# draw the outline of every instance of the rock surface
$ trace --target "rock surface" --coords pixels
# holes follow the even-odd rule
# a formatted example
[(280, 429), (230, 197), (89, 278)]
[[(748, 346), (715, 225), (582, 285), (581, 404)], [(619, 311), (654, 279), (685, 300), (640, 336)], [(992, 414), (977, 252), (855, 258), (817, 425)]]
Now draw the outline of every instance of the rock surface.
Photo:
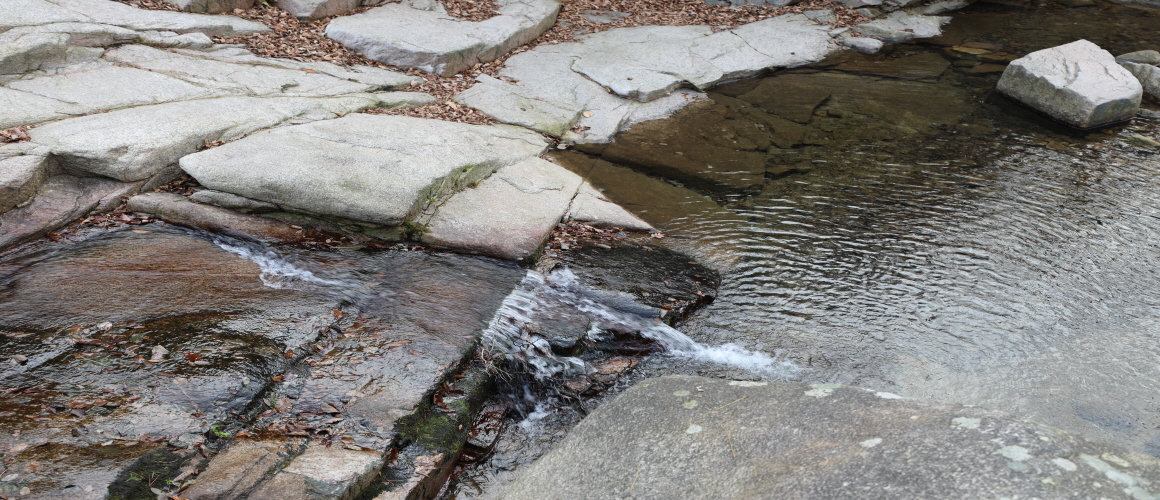
[(881, 18), (856, 26), (854, 31), (864, 36), (877, 38), (889, 42), (900, 42), (920, 38), (926, 38), (938, 36), (942, 31), (941, 26), (950, 21), (950, 17), (929, 16), (919, 15), (904, 11), (898, 11)]
[(561, 5), (556, 0), (498, 0), (499, 15), (480, 22), (468, 22), (449, 16), (440, 6), (427, 9), (417, 7), (421, 2), (405, 2), (388, 4), (357, 15), (337, 18), (327, 25), (326, 35), (373, 60), (401, 67), (414, 68), (444, 76), (451, 76), (479, 63), (491, 61), (537, 37), (553, 25)]
[(17, 26), (37, 26), (54, 23), (71, 22), (107, 24), (140, 31), (167, 31), (179, 33), (203, 33), (210, 36), (239, 36), (270, 30), (262, 24), (230, 16), (217, 16), (137, 9), (128, 5), (109, 0), (5, 0), (3, 5), (6, 15), (0, 21), (0, 33)]
[(214, 14), (231, 13), (236, 9), (250, 9), (254, 4), (254, 0), (165, 0), (179, 7), (184, 11), (188, 12)]
[(103, 178), (84, 177), (80, 178), (64, 175), (54, 175), (45, 179), (29, 203), (0, 215), (0, 249), (6, 249), (60, 228), (94, 210), (109, 210), (121, 203), (121, 197), (134, 193), (142, 183), (125, 183)]
[(185, 197), (174, 193), (146, 193), (129, 198), (127, 208), (132, 211), (151, 214), (160, 219), (173, 224), (201, 229), (243, 239), (254, 240), (270, 243), (294, 243), (304, 238), (304, 231), (289, 224), (260, 216), (241, 214), (224, 208), (194, 203)]
[(507, 499), (604, 498), (829, 498), (853, 496), (864, 498), (1028, 497), (1033, 498), (1150, 498), (1160, 475), (1160, 461), (1153, 457), (1085, 440), (1053, 429), (1019, 421), (1001, 413), (976, 408), (931, 405), (905, 400), (895, 395), (830, 384), (743, 382), (696, 377), (673, 376), (646, 380), (589, 414), (558, 446), (533, 465), (501, 497)]
[(581, 185), (568, 210), (565, 219), (603, 228), (619, 228), (629, 231), (654, 233), (658, 230), (619, 205), (606, 198), (601, 192), (585, 181)]
[(566, 213), (582, 181), (579, 176), (553, 163), (537, 158), (531, 158), (500, 169), (476, 187), (459, 192), (438, 208), (428, 225), (429, 232), (423, 236), (423, 241), (434, 246), (461, 249), (510, 260), (524, 260), (534, 255)]
[[(364, 3), (360, 0), (277, 0), (277, 6), (300, 19), (319, 19), (349, 13)], [(374, 2), (364, 2), (369, 5)]]
[(48, 147), (58, 160), (62, 168), (127, 181), (143, 180), (167, 172), (175, 172), (174, 165), (181, 157), (194, 153), (212, 141), (227, 141), (261, 130), (285, 124), (324, 120), (369, 108), (404, 106), (431, 102), (431, 95), (415, 93), (380, 93), (318, 98), (294, 97), (230, 97), (194, 100), (137, 107), (54, 122), (34, 129), (30, 133), (33, 141)]
[(34, 154), (16, 154), (6, 155), (5, 148), (0, 148), (0, 215), (17, 206), (25, 204), (34, 196), (49, 172), (49, 161), (45, 155), (27, 151)]
[(1079, 40), (1071, 43), (1034, 52), (1010, 63), (998, 83), (999, 91), (1035, 109), (1076, 128), (1088, 129), (1129, 119), (1137, 113), (1142, 95), (1142, 85), (1130, 72), (1116, 63), (1113, 56), (1088, 40)]
[(236, 142), (181, 158), (180, 167), (206, 187), (280, 205), (284, 208), (384, 225), (399, 225), (431, 202), (486, 177), (497, 169), (542, 153), (547, 143), (536, 133), (510, 126), (479, 126), (398, 116), (355, 114), (343, 118), (259, 132)]
[(685, 84), (704, 89), (726, 80), (747, 77), (770, 68), (794, 66), (818, 61), (839, 47), (833, 43), (827, 26), (818, 25), (802, 14), (789, 14), (745, 25), (729, 31), (714, 33), (706, 26), (620, 28), (591, 35), (579, 43), (545, 45), (510, 57), (500, 75), (519, 82), (519, 86), (492, 78), (480, 78), (478, 84), (455, 97), (457, 102), (474, 107), (504, 122), (518, 124), (577, 143), (606, 143), (618, 132), (640, 122), (663, 118), (703, 95), (677, 88)]

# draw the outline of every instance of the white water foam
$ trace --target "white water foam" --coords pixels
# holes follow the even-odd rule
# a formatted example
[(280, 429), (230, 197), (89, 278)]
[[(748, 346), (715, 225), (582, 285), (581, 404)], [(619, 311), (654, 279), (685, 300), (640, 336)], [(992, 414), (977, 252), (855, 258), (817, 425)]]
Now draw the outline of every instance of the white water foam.
[(536, 312), (550, 312), (553, 308), (570, 307), (586, 314), (593, 319), (588, 336), (592, 338), (610, 330), (639, 332), (641, 336), (655, 341), (663, 347), (668, 355), (740, 368), (769, 379), (782, 380), (789, 379), (802, 371), (801, 367), (787, 360), (779, 360), (764, 353), (751, 351), (732, 344), (706, 347), (657, 319), (644, 317), (617, 309), (600, 300), (609, 296), (598, 291), (586, 289), (571, 270), (565, 268), (553, 272), (546, 276), (530, 270), (522, 282), (503, 302), (484, 335), (485, 344), (526, 363), (532, 368), (537, 378), (544, 378), (585, 373), (592, 369), (579, 358), (553, 355), (547, 340), (532, 335), (526, 327)]
[(265, 286), (278, 289), (287, 288), (293, 288), (296, 284), (305, 283), (334, 287), (345, 286), (344, 282), (320, 278), (310, 271), (297, 266), (285, 258), (270, 250), (255, 244), (238, 240), (227, 239), (219, 236), (215, 236), (211, 239), (216, 245), (225, 250), (247, 259), (258, 265), (261, 270), (260, 278)]

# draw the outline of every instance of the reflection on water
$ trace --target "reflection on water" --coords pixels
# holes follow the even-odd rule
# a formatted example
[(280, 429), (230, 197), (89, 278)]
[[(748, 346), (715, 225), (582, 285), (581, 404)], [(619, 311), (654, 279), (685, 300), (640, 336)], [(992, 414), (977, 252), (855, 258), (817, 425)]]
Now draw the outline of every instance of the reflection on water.
[[(604, 183), (607, 193), (668, 231), (678, 247), (683, 242), (729, 266), (717, 302), (699, 314), (688, 331), (695, 340), (713, 344), (733, 342), (751, 349), (792, 352), (806, 379), (854, 384), (922, 399), (983, 405), (1160, 455), (1160, 406), (1154, 396), (1160, 388), (1160, 282), (1156, 268), (1160, 238), (1160, 158), (1155, 150), (1131, 144), (1131, 135), (1157, 136), (1160, 128), (1147, 112), (1128, 125), (1083, 135), (1064, 129), (992, 92), (1004, 62), (1024, 53), (1086, 37), (1115, 53), (1160, 48), (1158, 12), (1105, 5), (1069, 9), (1054, 5), (1020, 7), (980, 3), (957, 15), (944, 36), (923, 45), (901, 45), (884, 57), (846, 55), (824, 64), (718, 88), (714, 104), (627, 134), (603, 156), (642, 172), (669, 177), (692, 198), (713, 196), (731, 217), (699, 209), (685, 218), (652, 212), (657, 197)], [(733, 149), (763, 154), (764, 181), (752, 186), (726, 176), (690, 148), (728, 148), (707, 138), (708, 122), (737, 138)], [(741, 137), (747, 126), (768, 132), (768, 140)], [(668, 161), (661, 144), (681, 151), (680, 160)], [(604, 164), (590, 169), (600, 185), (600, 172), (621, 167)], [(690, 370), (670, 364), (646, 373)], [(706, 250), (703, 241), (729, 241)], [(697, 215), (707, 213), (709, 224), (698, 224)], [(572, 167), (587, 160), (565, 159)]]

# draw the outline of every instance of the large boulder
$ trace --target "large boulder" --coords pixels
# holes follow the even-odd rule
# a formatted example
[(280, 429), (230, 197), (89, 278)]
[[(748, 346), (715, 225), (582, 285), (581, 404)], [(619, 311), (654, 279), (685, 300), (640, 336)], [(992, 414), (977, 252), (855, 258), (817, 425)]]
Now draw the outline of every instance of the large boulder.
[(374, 60), (397, 66), (419, 69), (444, 76), (451, 76), (476, 64), (493, 60), (534, 39), (554, 24), (560, 5), (556, 0), (497, 0), (500, 6), (499, 15), (481, 22), (469, 22), (451, 17), (437, 4), (416, 1), (388, 4), (360, 14), (335, 19), (326, 27), (327, 36)]
[(1071, 126), (1082, 129), (1088, 129), (1126, 120), (1135, 115), (1140, 105), (1143, 90), (1139, 81), (1126, 69), (1117, 64), (1113, 55), (1091, 42), (1082, 39), (1071, 43), (1034, 52), (1010, 63), (998, 83), (998, 90), (1008, 96)]
[(108, 24), (140, 31), (167, 31), (179, 33), (199, 32), (211, 36), (239, 36), (270, 30), (260, 23), (230, 16), (218, 16), (138, 9), (119, 2), (108, 0), (4, 0), (3, 6), (4, 16), (0, 16), (0, 32), (19, 26), (34, 26), (63, 22), (78, 22)]
[(829, 384), (743, 382), (697, 377), (674, 376), (646, 380), (591, 413), (554, 449), (529, 468), (501, 497), (508, 500), (582, 499), (839, 498), (1151, 498), (1160, 477), (1160, 459), (1088, 440), (982, 408), (923, 404), (891, 394)]
[(184, 157), (179, 166), (208, 188), (276, 204), (283, 208), (377, 224), (398, 225), (430, 203), (484, 178), (499, 168), (539, 155), (546, 147), (546, 141), (536, 133), (511, 126), (481, 126), (399, 116), (356, 114), (342, 118), (264, 131), (226, 145)]

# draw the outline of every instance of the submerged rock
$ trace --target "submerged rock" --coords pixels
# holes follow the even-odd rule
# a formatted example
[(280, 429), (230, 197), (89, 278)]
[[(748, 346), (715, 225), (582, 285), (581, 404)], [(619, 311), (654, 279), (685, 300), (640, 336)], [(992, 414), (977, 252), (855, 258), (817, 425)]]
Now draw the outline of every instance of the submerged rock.
[(830, 384), (743, 382), (698, 377), (674, 376), (646, 380), (589, 414), (557, 447), (536, 462), (500, 497), (505, 499), (624, 498), (655, 499), (686, 498), (934, 498), (963, 497), (1094, 498), (1112, 495), (1150, 498), (1160, 475), (1160, 459), (1099, 443), (980, 408), (922, 404), (892, 394)]
[(1090, 41), (1079, 40), (1071, 43), (1034, 52), (1010, 63), (998, 83), (999, 91), (1035, 109), (1076, 128), (1089, 129), (1129, 119), (1137, 113), (1143, 90), (1139, 81), (1127, 70), (1117, 64), (1113, 56)]

